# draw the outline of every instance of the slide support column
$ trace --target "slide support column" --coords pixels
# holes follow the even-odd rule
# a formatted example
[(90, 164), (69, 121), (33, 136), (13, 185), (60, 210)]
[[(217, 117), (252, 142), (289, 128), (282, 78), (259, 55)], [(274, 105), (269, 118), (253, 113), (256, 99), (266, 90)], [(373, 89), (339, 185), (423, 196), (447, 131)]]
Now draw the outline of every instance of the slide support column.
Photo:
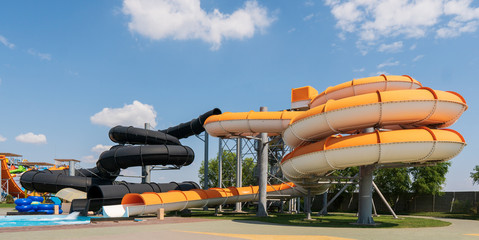
[(360, 166), (359, 191), (359, 202), (358, 208), (359, 208), (357, 224), (360, 225), (371, 225), (375, 224), (375, 223), (372, 217), (372, 191), (373, 187), (372, 183), (374, 166), (370, 165), (366, 166)]
[(208, 134), (205, 130), (204, 141), (204, 178), (203, 189), (205, 189), (205, 190), (209, 188), (209, 168), (208, 153), (209, 143)]
[[(204, 135), (204, 180), (203, 189), (205, 189), (205, 190), (209, 188), (209, 159), (208, 161), (209, 155), (208, 156), (209, 150), (209, 141), (208, 134), (205, 130)], [(207, 211), (208, 210), (208, 206), (204, 206), (203, 210)]]
[[(268, 153), (269, 149), (268, 138), (268, 133), (261, 133), (261, 139), (259, 148), (261, 154), (258, 154), (259, 178), (259, 187), (258, 191), (259, 195), (257, 215), (259, 217), (268, 217), (267, 208), (267, 188), (268, 166)], [(260, 112), (267, 112), (267, 107), (260, 107)]]
[[(152, 182), (151, 181), (151, 174), (152, 166), (148, 165), (143, 165), (143, 162), (142, 164), (142, 169), (141, 167), (142, 173), (142, 178), (141, 183), (143, 184)], [(151, 129), (151, 125), (149, 123), (145, 123), (144, 128), (148, 130)]]
[[(219, 146), (218, 163), (218, 188), (223, 188), (222, 184), (223, 172), (222, 164), (223, 160), (223, 139), (219, 138)], [(222, 211), (222, 205), (219, 205), (217, 210), (220, 212)]]
[[(236, 169), (236, 187), (242, 187), (242, 143), (241, 138), (237, 138), (236, 151), (237, 162)], [(237, 202), (236, 204), (235, 211), (238, 212), (242, 212), (242, 204), (241, 202)]]

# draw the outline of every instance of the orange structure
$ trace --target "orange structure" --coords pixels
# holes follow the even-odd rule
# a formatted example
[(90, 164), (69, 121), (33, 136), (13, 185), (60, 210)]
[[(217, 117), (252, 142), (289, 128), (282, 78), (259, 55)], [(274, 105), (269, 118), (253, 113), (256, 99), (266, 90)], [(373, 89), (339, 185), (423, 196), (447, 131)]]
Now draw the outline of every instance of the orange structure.
[(24, 191), (22, 191), (21, 187), (17, 184), (10, 173), (7, 163), (7, 159), (6, 159), (5, 155), (0, 155), (1, 169), (1, 186), (3, 190), (14, 197), (21, 198), (25, 198), (26, 196)]
[[(455, 123), (467, 108), (466, 100), (458, 93), (435, 90), (425, 87), (419, 82), (409, 76), (382, 76), (354, 80), (328, 88), (319, 95), (314, 88), (308, 86), (291, 90), (293, 111), (225, 113), (209, 117), (204, 124), (206, 131), (212, 136), (227, 138), (256, 136), (260, 133), (267, 133), (271, 135), (281, 135), (285, 144), (295, 148), (291, 153), (284, 157), (280, 164), (283, 175), (291, 182), (287, 185), (296, 187), (277, 191), (280, 186), (268, 187), (268, 192), (282, 192), (294, 189), (298, 192), (309, 191), (316, 194), (327, 190), (329, 184), (318, 184), (319, 180), (331, 171), (348, 167), (381, 164), (419, 164), (446, 161), (460, 153), (466, 144), (464, 138), (456, 131), (442, 128), (448, 127)], [(210, 189), (206, 191), (200, 190), (156, 194), (148, 193), (133, 195), (128, 193), (124, 198), (121, 206), (112, 208), (107, 214), (133, 215), (152, 212), (157, 208), (168, 210), (176, 210), (191, 207), (200, 207), (217, 205), (237, 201), (251, 201), (256, 199), (257, 190), (253, 188)], [(339, 133), (347, 136), (333, 135)]]

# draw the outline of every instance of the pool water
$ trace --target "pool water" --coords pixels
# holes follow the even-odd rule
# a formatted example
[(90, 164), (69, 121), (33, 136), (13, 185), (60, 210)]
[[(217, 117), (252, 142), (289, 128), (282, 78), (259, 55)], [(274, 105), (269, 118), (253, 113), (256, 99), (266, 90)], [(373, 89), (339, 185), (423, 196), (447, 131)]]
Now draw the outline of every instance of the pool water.
[(33, 215), (11, 216), (0, 216), (0, 227), (13, 227), (36, 226), (43, 226), (60, 225), (83, 224), (90, 224), (90, 217), (80, 216), (78, 212), (73, 213), (68, 215)]

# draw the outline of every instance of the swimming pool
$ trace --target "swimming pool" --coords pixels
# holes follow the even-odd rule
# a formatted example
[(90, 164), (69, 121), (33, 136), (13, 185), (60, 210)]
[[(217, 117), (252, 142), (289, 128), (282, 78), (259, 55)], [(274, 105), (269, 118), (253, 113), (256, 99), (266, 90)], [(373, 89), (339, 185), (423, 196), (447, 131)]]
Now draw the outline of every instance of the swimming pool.
[(11, 216), (0, 216), (0, 227), (13, 227), (36, 226), (41, 226), (60, 225), (83, 224), (90, 224), (90, 218), (83, 216), (79, 216), (79, 213), (76, 212), (68, 215), (33, 215)]

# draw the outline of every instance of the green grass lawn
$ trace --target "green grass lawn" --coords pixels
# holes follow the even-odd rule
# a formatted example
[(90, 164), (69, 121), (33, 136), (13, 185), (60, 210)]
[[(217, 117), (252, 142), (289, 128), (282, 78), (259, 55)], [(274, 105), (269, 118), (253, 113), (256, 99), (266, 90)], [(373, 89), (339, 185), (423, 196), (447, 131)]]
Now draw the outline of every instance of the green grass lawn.
[(447, 218), (461, 219), (474, 220), (479, 220), (479, 214), (459, 213), (438, 212), (437, 212), (420, 212), (416, 213), (410, 213), (406, 215), (417, 216), (426, 216), (430, 217)]
[(449, 226), (451, 223), (444, 221), (433, 219), (406, 217), (398, 219), (395, 219), (391, 216), (385, 216), (375, 217), (374, 221), (378, 224), (373, 226), (362, 226), (350, 224), (356, 222), (357, 218), (354, 214), (340, 213), (331, 214), (327, 216), (312, 216), (315, 221), (304, 220), (306, 215), (302, 214), (279, 214), (271, 215), (268, 217), (256, 217), (254, 213), (245, 213), (241, 214), (224, 212), (222, 216), (214, 216), (212, 211), (193, 211), (190, 217), (197, 217), (213, 219), (227, 219), (237, 221), (259, 221), (269, 223), (288, 225), (301, 226), (324, 227), (335, 227), (342, 228), (340, 227), (357, 228), (409, 228), (432, 227), (438, 227)]
[(9, 204), (11, 203), (0, 203), (0, 208), (15, 208), (15, 204), (13, 203)]

